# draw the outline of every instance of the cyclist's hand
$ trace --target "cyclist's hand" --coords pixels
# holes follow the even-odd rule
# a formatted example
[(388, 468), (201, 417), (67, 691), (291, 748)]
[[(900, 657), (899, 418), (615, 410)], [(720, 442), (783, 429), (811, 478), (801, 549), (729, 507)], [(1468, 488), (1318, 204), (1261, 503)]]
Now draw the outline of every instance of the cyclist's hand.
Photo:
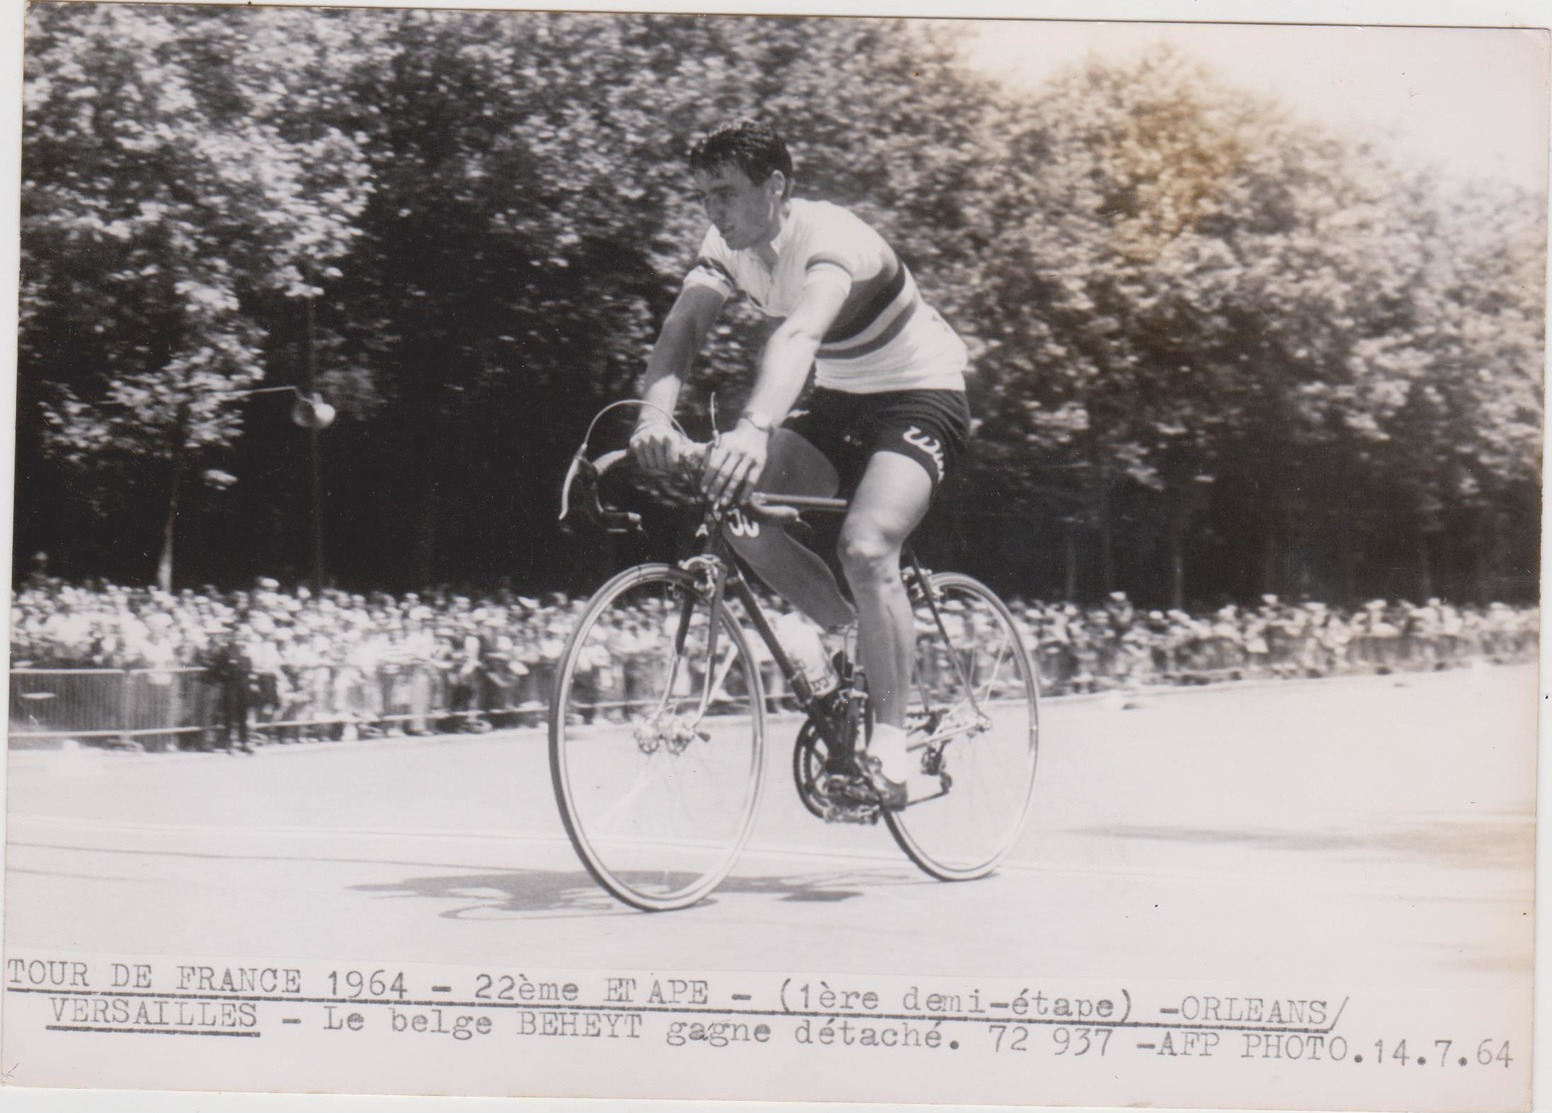
[(763, 472), (767, 458), (769, 433), (742, 422), (738, 427), (722, 436), (711, 446), (702, 478), (702, 487), (708, 498), (717, 505), (724, 506), (741, 501), (751, 491)]
[(648, 421), (638, 426), (631, 436), (629, 447), (632, 458), (648, 472), (665, 472), (677, 465), (683, 452), (684, 438), (668, 421)]

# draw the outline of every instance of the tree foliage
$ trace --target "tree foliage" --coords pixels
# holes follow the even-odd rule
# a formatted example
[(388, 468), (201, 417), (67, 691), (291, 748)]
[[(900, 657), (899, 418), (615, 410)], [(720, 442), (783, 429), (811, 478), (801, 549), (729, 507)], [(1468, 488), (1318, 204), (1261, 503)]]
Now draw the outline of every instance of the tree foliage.
[[(1461, 505), (1463, 475), (1513, 471), (1523, 482), (1536, 472), (1540, 351), (1544, 228), (1506, 198), (1471, 215), (1424, 175), (1386, 163), (1354, 141), (1321, 132), (1221, 84), (1171, 51), (1161, 51), (1124, 65), (1092, 63), (1058, 78), (1039, 98), (1007, 109), (1000, 157), (971, 192), (986, 246), (972, 315), (995, 352), (988, 420), (1000, 452), (986, 461), (1006, 482), (1019, 458), (1030, 465), (1011, 494), (1100, 537), (1096, 589), (1118, 586), (1111, 541), (1121, 504), (1132, 518), (1128, 548), (1183, 545), (1204, 523), (1226, 562), (1258, 569), (1239, 583), (1240, 592), (1312, 589), (1321, 559), (1354, 560), (1361, 533), (1435, 529), (1441, 507)], [(1492, 394), (1502, 411), (1446, 402), (1497, 375), (1508, 377)]]
[[(1535, 532), (1515, 528), (1538, 506), (1545, 226), (1536, 204), (1501, 188), (1454, 189), (1241, 93), (1170, 52), (1079, 66), (1017, 97), (964, 69), (952, 30), (897, 21), (39, 4), (28, 18), (17, 547), (61, 551), (67, 570), (146, 576), (159, 522), (183, 521), (187, 566), (208, 579), (302, 572), (302, 445), (271, 397), (241, 398), (251, 387), (316, 381), (341, 412), (322, 444), (330, 568), (343, 583), (400, 588), (434, 580), (510, 578), (532, 588), (585, 585), (616, 554), (553, 523), (554, 485), (591, 414), (628, 395), (703, 230), (681, 157), (702, 130), (741, 115), (775, 119), (792, 141), (801, 192), (847, 204), (882, 229), (975, 352), (976, 453), (926, 544), (1017, 591), (1090, 595), (1119, 588), (1160, 602), (1271, 591), (1333, 595), (1528, 590)], [(720, 324), (686, 408), (693, 428), (708, 433), (708, 400), (737, 413), (766, 323), (735, 310)], [(183, 478), (202, 474), (233, 490), (218, 495)], [(966, 535), (1008, 540), (954, 552)]]
[(304, 123), (319, 98), (308, 86), (322, 76), (323, 57), (342, 45), (345, 29), (324, 18), (293, 44), (301, 13), (255, 13), (169, 8), (82, 7), (34, 9), (30, 23), (24, 143), (21, 336), (25, 421), (34, 420), (42, 456), (64, 467), (99, 519), (124, 506), (126, 487), (152, 485), (166, 503), (166, 546), (184, 474), (210, 449), (231, 444), (242, 428), (237, 398), (263, 378), (263, 326), (251, 303), (265, 296), (309, 293), (303, 265), (324, 268), (348, 250), (368, 184), (364, 166), (348, 136)]

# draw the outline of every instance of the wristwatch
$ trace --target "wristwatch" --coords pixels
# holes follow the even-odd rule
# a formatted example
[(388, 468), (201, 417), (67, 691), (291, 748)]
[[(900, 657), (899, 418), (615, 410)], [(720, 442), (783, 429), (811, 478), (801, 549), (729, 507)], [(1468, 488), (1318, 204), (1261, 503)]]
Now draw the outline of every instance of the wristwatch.
[(741, 413), (741, 419), (747, 422), (757, 430), (768, 435), (774, 431), (774, 424), (767, 415), (757, 410), (747, 409)]

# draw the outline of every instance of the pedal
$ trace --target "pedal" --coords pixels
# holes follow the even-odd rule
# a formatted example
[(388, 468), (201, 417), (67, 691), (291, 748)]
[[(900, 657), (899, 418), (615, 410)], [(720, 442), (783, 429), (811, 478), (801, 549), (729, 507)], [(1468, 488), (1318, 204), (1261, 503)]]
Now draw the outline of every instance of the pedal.
[(824, 822), (833, 824), (876, 825), (882, 811), (876, 804), (848, 803), (832, 802), (827, 809), (824, 818)]
[(871, 786), (861, 777), (848, 774), (833, 774), (822, 777), (818, 785), (822, 818), (829, 823), (876, 824), (882, 811)]

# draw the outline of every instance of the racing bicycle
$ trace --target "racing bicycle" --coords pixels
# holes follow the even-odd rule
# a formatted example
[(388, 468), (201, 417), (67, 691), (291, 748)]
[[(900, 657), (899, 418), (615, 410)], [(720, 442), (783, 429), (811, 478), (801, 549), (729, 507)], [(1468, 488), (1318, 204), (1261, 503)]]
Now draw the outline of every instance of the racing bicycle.
[[(966, 880), (987, 876), (1013, 847), (1024, 825), (1032, 795), (1039, 738), (1037, 675), (1011, 613), (992, 590), (966, 574), (926, 571), (908, 546), (901, 570), (915, 616), (917, 644), (908, 721), (910, 750), (931, 790), (897, 808), (884, 808), (858, 763), (868, 731), (866, 679), (840, 652), (833, 659), (841, 683), (821, 694), (778, 637), (724, 531), (791, 524), (804, 514), (844, 514), (845, 499), (755, 493), (741, 506), (724, 508), (697, 497), (699, 551), (676, 564), (643, 563), (612, 576), (586, 603), (558, 661), (548, 726), (552, 782), (564, 827), (586, 870), (606, 891), (627, 904), (650, 912), (685, 908), (705, 898), (729, 875), (750, 835), (762, 786), (769, 711), (755, 637), (766, 650), (763, 662), (778, 671), (803, 717), (794, 745), (791, 770), (798, 797), (809, 813), (827, 822), (876, 823), (881, 819), (908, 858), (935, 879)], [(561, 517), (576, 505), (606, 531), (639, 530), (642, 518), (604, 495), (601, 480), (629, 456), (623, 450), (587, 457), (596, 417), (564, 480)]]

